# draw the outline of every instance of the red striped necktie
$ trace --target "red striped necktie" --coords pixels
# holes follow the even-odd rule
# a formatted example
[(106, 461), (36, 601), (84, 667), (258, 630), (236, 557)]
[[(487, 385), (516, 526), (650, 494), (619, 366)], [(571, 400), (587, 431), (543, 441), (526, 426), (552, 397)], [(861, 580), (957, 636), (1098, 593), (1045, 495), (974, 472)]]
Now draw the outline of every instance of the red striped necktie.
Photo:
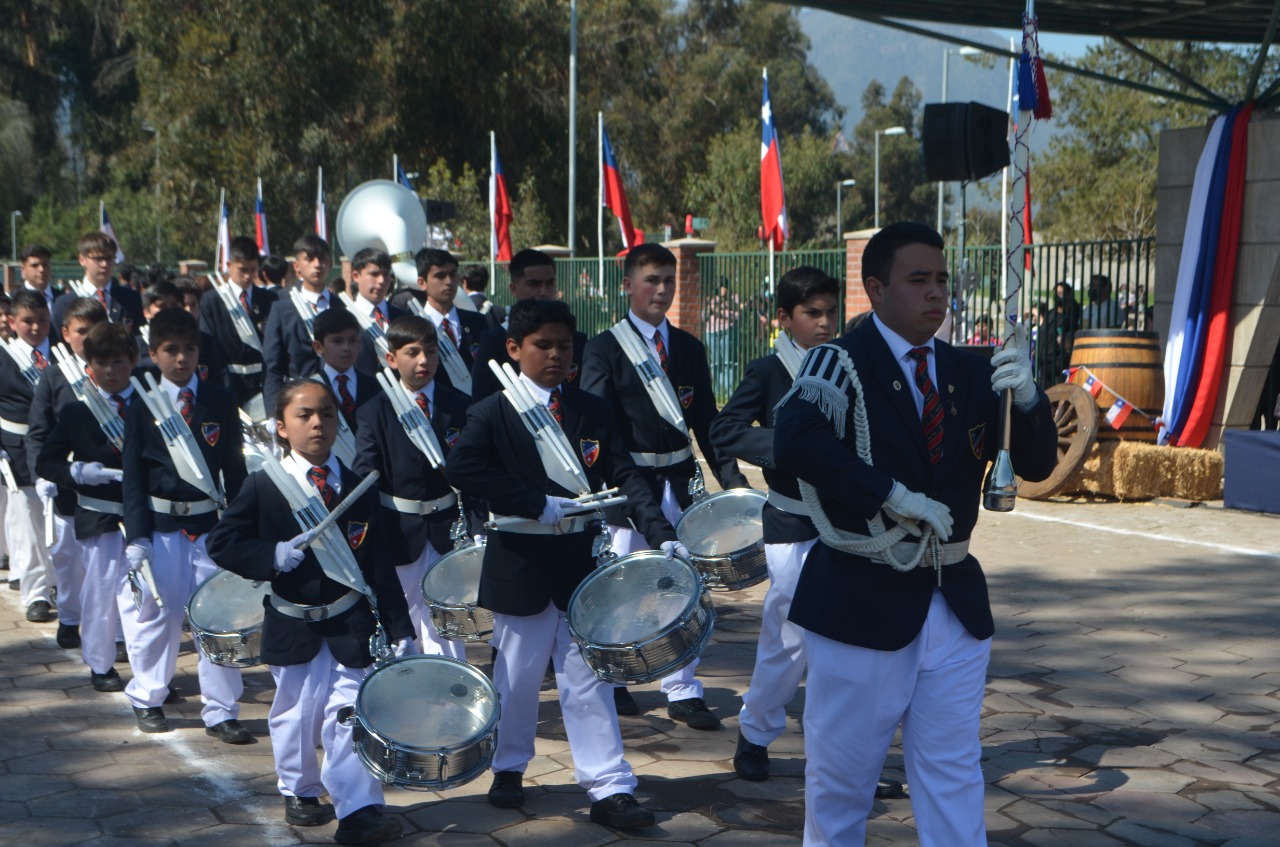
[(929, 376), (928, 365), (928, 355), (931, 350), (927, 347), (915, 347), (908, 354), (915, 362), (914, 376), (916, 384), (923, 396), (923, 406), (921, 414), (922, 428), (931, 464), (938, 464), (942, 451), (944, 411), (936, 388)]
[(194, 392), (189, 388), (183, 388), (178, 392), (179, 410), (181, 415), (186, 423), (190, 425), (192, 417), (194, 400)]
[(349, 417), (355, 413), (356, 409), (356, 403), (349, 389), (348, 385), (349, 377), (345, 374), (339, 374), (335, 377), (338, 384), (338, 391), (342, 412)]
[(653, 338), (654, 338), (655, 347), (660, 365), (664, 373), (668, 372), (668, 356), (664, 342), (660, 331), (655, 331)]
[(558, 424), (563, 425), (562, 396), (560, 387), (557, 387), (551, 391), (547, 406), (549, 411)]
[(333, 488), (328, 484), (327, 479), (329, 469), (325, 466), (314, 466), (307, 471), (306, 476), (318, 491), (327, 509), (332, 506), (335, 494)]

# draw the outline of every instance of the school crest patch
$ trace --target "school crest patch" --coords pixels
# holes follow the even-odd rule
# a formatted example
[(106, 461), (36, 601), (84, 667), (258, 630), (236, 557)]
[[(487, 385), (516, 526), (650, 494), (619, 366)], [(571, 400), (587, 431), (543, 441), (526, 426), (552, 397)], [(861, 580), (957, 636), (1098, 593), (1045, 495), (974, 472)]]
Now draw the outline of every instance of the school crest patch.
[(983, 454), (985, 443), (985, 437), (986, 423), (979, 423), (968, 430), (969, 441), (972, 452), (975, 458), (980, 460)]
[(579, 371), (579, 367), (577, 363), (571, 363), (566, 376), (566, 381), (572, 383), (578, 375)]
[(470, 352), (473, 359), (475, 358), (478, 352), (480, 346), (478, 342), (471, 344), (470, 348)]
[(461, 429), (457, 427), (450, 427), (446, 429), (445, 437), (447, 445), (452, 448), (461, 436)]
[(588, 468), (594, 465), (599, 456), (600, 445), (598, 440), (580, 439), (580, 450), (584, 463)]
[(694, 388), (691, 386), (680, 386), (678, 392), (679, 400), (682, 407), (688, 409), (692, 402), (694, 393)]
[(208, 365), (198, 365), (198, 374), (201, 381), (207, 381), (209, 376)]
[(220, 424), (213, 422), (204, 422), (201, 426), (201, 434), (209, 446), (213, 447), (217, 445), (220, 435)]
[(365, 539), (368, 526), (368, 522), (362, 522), (350, 521), (347, 525), (347, 538), (350, 545), (353, 550), (359, 549)]

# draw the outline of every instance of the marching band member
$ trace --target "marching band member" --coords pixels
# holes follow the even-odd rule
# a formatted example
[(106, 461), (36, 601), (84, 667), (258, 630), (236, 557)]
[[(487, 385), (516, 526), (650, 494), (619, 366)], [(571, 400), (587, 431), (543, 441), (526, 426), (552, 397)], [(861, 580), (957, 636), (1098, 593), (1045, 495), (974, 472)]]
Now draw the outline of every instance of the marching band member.
[(378, 383), (372, 374), (359, 370), (357, 363), (362, 357), (363, 343), (361, 328), (357, 318), (347, 309), (330, 309), (317, 315), (313, 324), (314, 338), (312, 346), (321, 364), (320, 371), (312, 378), (326, 382), (338, 400), (340, 413), (353, 433), (358, 430), (358, 410), (380, 394)]
[[(104, 233), (95, 231), (84, 234), (78, 242), (79, 263), (85, 269), (85, 276), (78, 284), (83, 294), (97, 299), (107, 312), (109, 320), (124, 323), (136, 332), (142, 321), (142, 305), (138, 293), (113, 278), (118, 247), (114, 239)], [(62, 326), (62, 310), (81, 294), (76, 292), (74, 283), (71, 289), (54, 300), (52, 317), (54, 326)]]
[[(263, 393), (264, 381), (264, 363), (261, 342), (267, 317), (277, 301), (276, 292), (256, 287), (260, 257), (255, 239), (247, 236), (238, 236), (229, 240), (227, 281), (230, 285), (229, 293), (235, 298), (252, 326), (238, 331), (224, 296), (217, 290), (209, 290), (202, 295), (199, 319), (201, 329), (212, 338), (223, 352), (226, 372), (225, 385), (235, 394), (239, 407), (248, 409), (248, 404)], [(258, 347), (252, 345), (253, 339), (242, 335), (242, 331), (255, 333), (258, 341)]]
[[(591, 339), (584, 350), (581, 388), (608, 401), (622, 430), (626, 447), (667, 519), (674, 527), (683, 510), (693, 502), (689, 484), (697, 472), (689, 434), (694, 435), (714, 475), (724, 489), (749, 487), (733, 457), (719, 454), (710, 441), (710, 425), (717, 411), (705, 349), (694, 336), (671, 325), (666, 317), (675, 292), (676, 259), (668, 249), (655, 243), (634, 246), (625, 257), (623, 286), (630, 299), (630, 312), (617, 326)], [(703, 701), (703, 686), (694, 675), (698, 661), (662, 680), (662, 692), (668, 696), (668, 716), (695, 729), (715, 730), (721, 723)], [(615, 526), (610, 529), (615, 551), (622, 555), (644, 548), (643, 540), (634, 528)], [(659, 365), (665, 386), (646, 381), (639, 362), (629, 357), (620, 340), (641, 342), (633, 348)], [(650, 392), (672, 392), (679, 403), (660, 403)]]
[[(351, 258), (352, 286), (357, 293), (348, 308), (372, 320), (374, 326), (384, 334), (391, 321), (409, 313), (392, 305), (387, 300), (387, 294), (393, 278), (391, 260), (386, 252), (373, 248), (363, 248)], [(362, 333), (360, 354), (355, 368), (369, 377), (375, 376), (383, 367), (382, 357), (374, 340), (374, 334), (372, 330)]]
[[(368, 643), (375, 630), (375, 616), (366, 596), (330, 578), (304, 542), (310, 541), (285, 498), (266, 473), (258, 471), (249, 478), (209, 536), (209, 551), (219, 565), (248, 579), (270, 581), (271, 593), (265, 604), (260, 656), (269, 668), (277, 688), (268, 719), (279, 789), (284, 798), (285, 820), (293, 826), (320, 826), (337, 817), (336, 843), (372, 846), (400, 837), (401, 824), (383, 814), (383, 785), (365, 768), (353, 746), (351, 727), (339, 719), (339, 711), (354, 703), (365, 670), (373, 661)], [(330, 509), (358, 485), (359, 478), (330, 452), (337, 434), (337, 402), (327, 387), (312, 380), (290, 382), (274, 399), (276, 433), (288, 452), (281, 465), (306, 491), (316, 491)], [(381, 620), (399, 655), (413, 652), (412, 624), (386, 549), (377, 495), (369, 490), (340, 517), (338, 527), (350, 545), (365, 581), (374, 589)], [(324, 765), (317, 763), (316, 747), (324, 748)], [(320, 796), (327, 792), (334, 803), (323, 803)]]
[[(126, 688), (140, 731), (165, 733), (170, 728), (162, 709), (175, 668), (185, 604), (199, 584), (216, 573), (216, 567), (205, 551), (206, 535), (216, 522), (219, 503), (184, 473), (186, 461), (173, 454), (154, 415), (145, 403), (132, 403), (127, 413), (124, 446), (124, 519), (129, 567), (137, 569), (149, 560), (163, 607), (147, 591), (140, 602), (138, 618), (124, 622), (134, 676)], [(185, 423), (184, 438), (191, 435), (208, 487), (221, 476), (226, 496), (235, 497), (245, 478), (242, 432), (235, 399), (227, 388), (201, 381), (196, 374), (200, 338), (197, 320), (181, 309), (165, 309), (154, 316), (149, 325), (150, 354), (162, 377), (156, 390), (166, 395)], [(238, 699), (244, 688), (239, 669), (217, 666), (200, 656), (198, 670), (206, 733), (230, 744), (250, 743), (254, 737), (238, 722)]]
[[(901, 223), (885, 227), (870, 240), (862, 257), (863, 282), (875, 313), (846, 336), (811, 350), (775, 418), (774, 459), (781, 472), (795, 475), (821, 538), (805, 561), (793, 598), (789, 620), (803, 628), (808, 665), (806, 689), (805, 845), (862, 845), (882, 760), (900, 723), (916, 825), (923, 847), (985, 846), (979, 728), (993, 625), (982, 568), (967, 549), (977, 515), (984, 470), (1000, 446), (1000, 392), (1011, 388), (1015, 407), (1011, 432), (1013, 463), (1026, 480), (1043, 480), (1056, 466), (1056, 429), (1047, 399), (1034, 385), (1024, 346), (1012, 345), (987, 360), (956, 350), (933, 336), (946, 314), (949, 290), (942, 238), (925, 224)], [(878, 546), (887, 532), (902, 538), (890, 548)]]
[(672, 555), (678, 547), (671, 525), (663, 518), (658, 502), (628, 456), (624, 440), (608, 403), (564, 383), (571, 359), (574, 318), (565, 303), (526, 299), (510, 309), (507, 352), (521, 369), (515, 385), (472, 406), (466, 428), (449, 458), (449, 479), (465, 493), (485, 499), (494, 512), (527, 519), (513, 527), (490, 531), (484, 555), (479, 600), (495, 617), (493, 642), (497, 649), (493, 677), (502, 705), (488, 801), (499, 808), (517, 808), (524, 803), (522, 776), (534, 752), (539, 689), (550, 658), (578, 781), (592, 799), (591, 821), (620, 828), (652, 826), (655, 815), (634, 800), (636, 779), (625, 759), (610, 687), (596, 677), (569, 636), (565, 614), (572, 591), (593, 570), (591, 514), (565, 517), (566, 498), (581, 494), (551, 480), (556, 470), (530, 458), (539, 454), (522, 415), (511, 406), (517, 389), (545, 408), (558, 423), (588, 487), (595, 492), (603, 481), (621, 488), (628, 498), (627, 509), (650, 543)]
[(294, 244), (294, 270), (300, 282), (300, 287), (281, 289), (279, 308), (273, 308), (268, 316), (263, 339), (263, 357), (266, 369), (264, 376), (264, 402), (268, 416), (274, 411), (270, 406), (279, 390), (289, 380), (318, 374), (320, 366), (312, 347), (313, 338), (309, 325), (316, 315), (330, 308), (343, 308), (341, 302), (328, 291), (327, 279), (332, 266), (332, 256), (328, 243), (317, 235), (309, 233), (300, 237)]
[[(424, 248), (415, 255), (419, 279), (418, 284), (424, 296), (420, 300), (424, 315), (435, 325), (438, 338), (447, 338), (460, 355), (465, 369), (469, 373), (474, 363), (474, 357), (479, 339), (488, 327), (486, 319), (474, 311), (456, 309), (455, 302), (459, 287), (458, 262), (447, 250)], [(438, 377), (441, 383), (457, 388), (446, 369), (442, 368)]]
[[(176, 309), (191, 312), (182, 305), (191, 298), (183, 293), (176, 281), (163, 277), (145, 287), (141, 295), (143, 306), (143, 315), (146, 323), (136, 328), (139, 353), (139, 367), (153, 371), (157, 368), (150, 354), (150, 334), (149, 323), (156, 314), (167, 309)], [(219, 385), (226, 384), (225, 370), (220, 346), (213, 336), (201, 330), (199, 334), (199, 359), (197, 371), (199, 378), (203, 381)]]

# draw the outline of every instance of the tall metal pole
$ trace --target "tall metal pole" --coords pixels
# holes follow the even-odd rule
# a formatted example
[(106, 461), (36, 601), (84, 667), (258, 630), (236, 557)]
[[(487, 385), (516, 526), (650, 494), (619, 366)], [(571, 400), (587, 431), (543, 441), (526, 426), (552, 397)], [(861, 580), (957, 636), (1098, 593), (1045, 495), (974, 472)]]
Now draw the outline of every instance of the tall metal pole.
[(880, 139), (882, 132), (881, 130), (875, 130), (874, 158), (874, 202), (873, 225), (875, 229), (880, 229)]
[[(943, 180), (939, 180), (937, 186), (937, 223), (936, 228), (939, 234), (944, 234), (944, 198), (945, 188)], [(948, 48), (944, 48), (943, 53), (942, 85), (941, 102), (946, 104), (948, 96), (948, 79), (949, 57), (952, 51)]]
[(17, 219), (23, 216), (21, 211), (14, 210), (11, 215), (11, 234), (12, 262), (18, 262)]
[(843, 183), (839, 181), (836, 184), (836, 227), (835, 225), (837, 246), (839, 245), (842, 225), (842, 191)]
[(576, 110), (577, 84), (577, 0), (571, 0), (569, 75), (569, 105), (568, 116), (569, 124), (568, 147), (568, 247), (571, 258), (576, 254)]
[(599, 296), (603, 299), (605, 295), (605, 278), (604, 235), (604, 214), (605, 190), (604, 175), (603, 142), (604, 129), (602, 112), (598, 112), (597, 140), (598, 160), (597, 172), (599, 184), (597, 208), (597, 239), (599, 259), (598, 264), (598, 274), (599, 278), (598, 287)]
[(160, 168), (160, 132), (157, 126), (155, 130), (155, 161), (153, 178), (155, 183), (154, 187), (155, 193), (155, 264), (161, 264), (161, 191)]

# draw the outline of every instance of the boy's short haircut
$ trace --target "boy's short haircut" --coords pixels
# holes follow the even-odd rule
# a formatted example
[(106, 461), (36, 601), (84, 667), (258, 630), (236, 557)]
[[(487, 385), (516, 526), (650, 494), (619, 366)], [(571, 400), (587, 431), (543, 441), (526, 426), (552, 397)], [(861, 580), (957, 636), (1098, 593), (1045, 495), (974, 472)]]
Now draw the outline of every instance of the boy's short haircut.
[(514, 303), (508, 311), (508, 330), (507, 337), (520, 345), (525, 338), (547, 324), (561, 324), (567, 326), (571, 333), (576, 330), (576, 320), (568, 305), (562, 301), (530, 299)]
[(394, 352), (405, 346), (416, 343), (424, 345), (433, 344), (438, 344), (438, 335), (434, 324), (428, 319), (415, 315), (405, 315), (392, 320), (386, 331), (386, 339), (390, 350)]
[(63, 310), (61, 327), (66, 328), (70, 327), (73, 320), (84, 320), (94, 325), (108, 320), (107, 311), (97, 299), (86, 297), (77, 297)]
[(541, 251), (526, 248), (518, 252), (513, 256), (508, 265), (510, 278), (514, 282), (521, 280), (529, 268), (545, 266), (555, 267), (555, 261), (551, 256)]
[(235, 236), (230, 241), (227, 256), (229, 262), (259, 261), (261, 257), (256, 241), (251, 236)]
[(353, 329), (359, 332), (361, 328), (355, 314), (344, 308), (329, 308), (316, 315), (313, 324), (313, 336), (316, 341), (322, 343), (329, 336), (337, 333)]
[(893, 261), (896, 253), (900, 248), (916, 244), (921, 244), (941, 250), (945, 246), (942, 237), (931, 227), (925, 224), (913, 222), (897, 222), (884, 227), (868, 241), (862, 257), (862, 281), (872, 278), (879, 280), (883, 284), (889, 284)]
[(424, 248), (415, 254), (415, 264), (419, 278), (426, 279), (429, 275), (432, 267), (458, 266), (458, 261), (449, 251), (436, 248)]
[(198, 346), (200, 342), (200, 331), (196, 318), (182, 308), (165, 308), (154, 315), (149, 324), (149, 346), (151, 350), (156, 350), (166, 343), (193, 344)]
[(118, 248), (116, 241), (105, 233), (94, 231), (85, 234), (78, 240), (78, 254), (86, 256), (95, 253), (109, 254), (114, 258)]
[(486, 289), (489, 282), (489, 273), (487, 268), (483, 265), (470, 265), (462, 272), (462, 279), (463, 285), (468, 291), (477, 292), (482, 292)]
[(385, 272), (390, 273), (392, 264), (390, 257), (386, 252), (373, 247), (366, 247), (357, 252), (351, 260), (351, 269), (353, 273), (357, 272), (370, 265), (376, 265)]
[(198, 300), (202, 297), (206, 290), (195, 277), (189, 274), (181, 274), (173, 277), (172, 282), (182, 296), (190, 294), (195, 296)]
[(10, 295), (0, 292), (0, 317), (9, 317), (12, 313), (12, 301)]
[(271, 283), (278, 286), (282, 284), (288, 271), (288, 262), (284, 259), (275, 255), (264, 257), (260, 265), (259, 274)]
[(354, 290), (340, 274), (330, 279), (327, 284), (327, 288), (335, 297), (344, 293), (351, 294)]
[(14, 292), (10, 297), (12, 314), (16, 314), (20, 310), (43, 311), (48, 312), (49, 308), (44, 294), (28, 288), (23, 288)]
[(182, 293), (173, 281), (163, 280), (152, 284), (146, 287), (141, 294), (144, 309), (148, 309), (157, 303), (163, 304), (168, 302), (181, 304)]
[(131, 330), (122, 324), (103, 321), (95, 325), (85, 337), (84, 356), (86, 362), (105, 361), (120, 355), (136, 364), (139, 354), (137, 341)]
[(48, 260), (52, 260), (52, 251), (46, 246), (39, 244), (30, 244), (24, 248), (20, 255), (20, 261), (24, 263), (31, 258), (41, 258)]
[(135, 280), (138, 276), (139, 272), (137, 266), (133, 263), (127, 261), (116, 266), (115, 272), (117, 277), (121, 282), (130, 287), (134, 287)]
[(315, 233), (307, 233), (296, 240), (293, 246), (294, 256), (304, 256), (308, 258), (331, 258), (332, 254), (328, 242)]
[(646, 243), (635, 246), (629, 250), (624, 260), (624, 276), (629, 277), (634, 269), (641, 267), (655, 267), (676, 266), (676, 260), (674, 254), (668, 249), (660, 244), (654, 243)]
[(794, 309), (814, 295), (824, 294), (839, 297), (840, 283), (819, 269), (809, 266), (800, 266), (785, 273), (778, 282), (776, 306), (788, 315), (792, 315)]

